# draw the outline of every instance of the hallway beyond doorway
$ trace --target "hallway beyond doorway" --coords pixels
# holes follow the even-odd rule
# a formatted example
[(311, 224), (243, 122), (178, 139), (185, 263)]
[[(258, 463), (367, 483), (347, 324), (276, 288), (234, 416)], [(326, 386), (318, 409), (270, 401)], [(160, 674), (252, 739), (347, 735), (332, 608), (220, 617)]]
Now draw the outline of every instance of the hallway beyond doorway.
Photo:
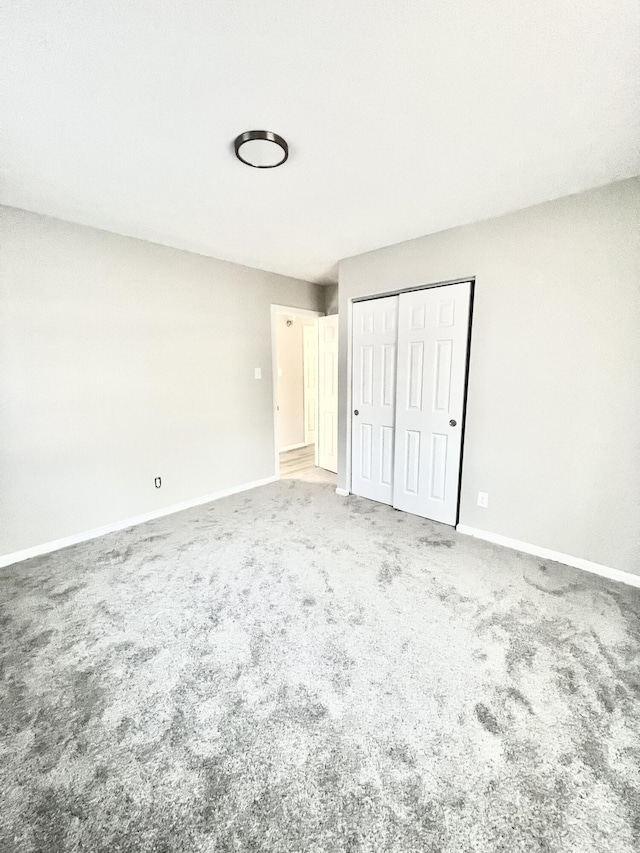
[(291, 479), (304, 480), (308, 482), (319, 482), (331, 484), (335, 486), (337, 478), (334, 473), (315, 466), (314, 451), (314, 445), (312, 444), (301, 448), (284, 452), (279, 454), (279, 473), (281, 479)]

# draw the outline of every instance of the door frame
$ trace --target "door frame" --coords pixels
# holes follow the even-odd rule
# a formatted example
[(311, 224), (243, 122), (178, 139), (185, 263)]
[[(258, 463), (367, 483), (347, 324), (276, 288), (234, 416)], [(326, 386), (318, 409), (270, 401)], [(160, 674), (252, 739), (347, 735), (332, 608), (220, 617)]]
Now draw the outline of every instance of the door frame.
[(347, 320), (347, 399), (346, 416), (347, 420), (346, 433), (347, 438), (345, 460), (345, 468), (347, 489), (336, 488), (336, 492), (341, 495), (346, 496), (352, 493), (352, 374), (353, 360), (352, 356), (353, 344), (353, 304), (357, 302), (369, 301), (410, 292), (448, 286), (465, 282), (470, 282), (470, 300), (469, 304), (468, 341), (465, 369), (459, 473), (455, 528), (459, 522), (461, 493), (464, 459), (465, 437), (470, 365), (472, 345), (472, 322), (473, 316), (476, 278), (474, 275), (449, 280), (394, 289), (370, 295), (365, 295), (351, 298), (348, 302)]
[[(272, 368), (271, 373), (273, 424), (274, 458), (274, 476), (279, 479), (279, 455), (277, 401), (277, 371), (276, 336), (277, 332), (276, 319), (278, 315), (289, 315), (316, 318), (324, 316), (324, 312), (275, 304), (271, 304), (270, 308), (271, 326), (271, 352)], [(317, 381), (316, 384), (316, 413), (318, 404), (317, 393)], [(317, 455), (317, 441), (316, 443), (316, 457)]]

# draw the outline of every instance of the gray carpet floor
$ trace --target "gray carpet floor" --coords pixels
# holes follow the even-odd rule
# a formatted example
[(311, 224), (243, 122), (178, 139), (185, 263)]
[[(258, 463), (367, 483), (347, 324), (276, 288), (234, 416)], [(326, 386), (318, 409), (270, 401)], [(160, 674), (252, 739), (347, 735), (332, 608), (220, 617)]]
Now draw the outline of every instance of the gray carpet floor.
[(456, 534), (450, 529), (358, 498), (338, 498), (329, 482), (286, 480), (1, 570), (2, 670), (0, 701), (0, 850), (4, 853), (75, 851), (143, 853), (251, 851), (357, 851), (636, 853), (640, 846), (640, 591)]

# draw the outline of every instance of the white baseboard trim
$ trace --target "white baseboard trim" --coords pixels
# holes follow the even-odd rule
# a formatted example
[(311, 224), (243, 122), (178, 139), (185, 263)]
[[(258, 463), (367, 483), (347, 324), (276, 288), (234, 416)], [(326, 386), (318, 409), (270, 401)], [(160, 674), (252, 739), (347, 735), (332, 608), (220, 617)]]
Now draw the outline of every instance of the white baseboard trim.
[(349, 496), (350, 492), (348, 490), (337, 487), (335, 491), (339, 495), (344, 497)]
[(286, 452), (307, 447), (310, 444), (303, 442), (280, 448), (279, 453)]
[(636, 587), (640, 587), (640, 576), (617, 569), (595, 563), (582, 558), (576, 557), (558, 552), (539, 546), (516, 540), (497, 534), (478, 529), (459, 523), (456, 528), (457, 532), (545, 559), (554, 561)]
[(226, 489), (160, 509), (66, 537), (9, 554), (0, 556), (0, 568), (92, 539), (114, 532), (138, 525), (152, 520), (258, 487), (272, 483), (278, 480), (277, 475)]

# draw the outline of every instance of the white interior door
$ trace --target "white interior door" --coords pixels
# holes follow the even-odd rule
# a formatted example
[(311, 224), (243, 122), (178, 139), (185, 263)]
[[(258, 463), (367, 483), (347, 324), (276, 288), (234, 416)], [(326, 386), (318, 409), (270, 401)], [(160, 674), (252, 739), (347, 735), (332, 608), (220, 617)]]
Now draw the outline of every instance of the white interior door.
[(396, 356), (398, 296), (353, 303), (352, 416), (352, 493), (391, 505), (393, 497)]
[(395, 460), (393, 490), (393, 507), (451, 525), (456, 524), (469, 321), (470, 282), (400, 294), (399, 300)]
[(338, 400), (338, 315), (318, 318), (318, 439), (317, 444), (318, 456), (317, 463), (319, 467), (337, 473), (337, 422)]
[(317, 371), (317, 355), (318, 339), (315, 325), (303, 325), (303, 396), (305, 445), (315, 443), (316, 439)]

